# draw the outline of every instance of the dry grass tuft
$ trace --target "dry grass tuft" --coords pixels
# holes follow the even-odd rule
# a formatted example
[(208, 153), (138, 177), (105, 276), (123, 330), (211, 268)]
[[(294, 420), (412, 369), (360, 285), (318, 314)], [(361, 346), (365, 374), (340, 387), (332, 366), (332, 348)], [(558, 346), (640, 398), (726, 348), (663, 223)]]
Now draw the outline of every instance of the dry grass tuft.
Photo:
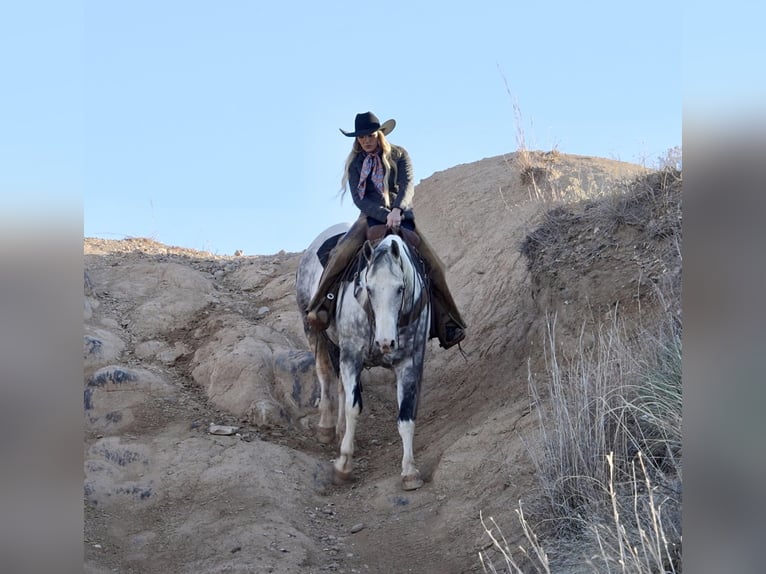
[(617, 320), (600, 330), (594, 349), (581, 348), (576, 357), (560, 358), (555, 336), (555, 317), (550, 320), (547, 345), (547, 380), (539, 382), (529, 373), (531, 401), (539, 416), (539, 428), (544, 444), (543, 451), (530, 451), (540, 482), (538, 496), (527, 514), (515, 509), (527, 543), (512, 552), (494, 520), (481, 522), (493, 545), (480, 556), (485, 572), (538, 572), (567, 571), (575, 565), (588, 564), (591, 572), (617, 571), (642, 574), (681, 571), (681, 495), (682, 473), (681, 438), (681, 331), (675, 319), (655, 332), (642, 328), (630, 331)]
[(522, 184), (536, 188), (538, 188), (544, 184), (548, 171), (545, 167), (538, 165), (533, 165), (529, 160), (529, 154), (527, 154), (527, 158), (520, 170), (520, 176)]
[[(522, 184), (533, 189), (535, 194), (540, 195), (540, 189), (544, 184), (549, 174), (549, 170), (545, 162), (540, 161), (541, 154), (529, 150), (527, 143), (523, 115), (518, 101), (513, 95), (504, 74), (500, 71), (508, 95), (512, 103), (516, 134), (516, 145), (515, 161)], [(558, 150), (554, 149), (542, 155), (548, 162), (560, 156)]]

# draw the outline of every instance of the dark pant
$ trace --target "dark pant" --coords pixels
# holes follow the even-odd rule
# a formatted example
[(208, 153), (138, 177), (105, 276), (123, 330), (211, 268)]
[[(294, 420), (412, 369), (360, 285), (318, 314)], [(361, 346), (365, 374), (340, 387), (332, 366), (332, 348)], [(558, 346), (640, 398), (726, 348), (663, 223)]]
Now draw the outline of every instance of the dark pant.
[[(367, 232), (370, 225), (381, 225), (376, 219), (361, 215), (335, 247), (322, 274), (317, 291), (309, 305), (308, 312), (317, 315), (322, 310), (326, 312), (328, 321), (334, 310), (334, 298), (326, 298), (332, 291), (348, 265), (367, 239)], [(443, 345), (447, 340), (446, 329), (449, 324), (465, 329), (466, 325), (461, 316), (447, 284), (443, 263), (421, 233), (417, 232), (420, 240), (417, 249), (427, 266), (432, 296), (433, 336), (438, 336)], [(401, 226), (416, 232), (414, 221), (404, 220)]]

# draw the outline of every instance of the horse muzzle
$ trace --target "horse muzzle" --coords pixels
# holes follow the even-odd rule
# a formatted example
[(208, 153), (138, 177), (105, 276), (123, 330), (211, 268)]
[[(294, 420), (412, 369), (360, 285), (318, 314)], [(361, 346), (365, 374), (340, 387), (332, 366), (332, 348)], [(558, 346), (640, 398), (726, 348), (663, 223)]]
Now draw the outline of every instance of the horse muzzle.
[(392, 352), (396, 350), (397, 346), (396, 339), (385, 338), (381, 340), (375, 340), (375, 345), (379, 351), (383, 354), (387, 354)]

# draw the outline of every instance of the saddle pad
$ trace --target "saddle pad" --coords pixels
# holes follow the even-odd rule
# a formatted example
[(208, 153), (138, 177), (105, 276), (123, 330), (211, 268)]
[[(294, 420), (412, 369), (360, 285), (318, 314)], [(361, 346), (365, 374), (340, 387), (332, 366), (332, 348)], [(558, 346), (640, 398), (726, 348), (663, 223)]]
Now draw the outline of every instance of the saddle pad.
[(317, 252), (317, 256), (323, 268), (325, 268), (329, 259), (331, 252), (337, 244), (338, 241), (346, 234), (342, 233), (337, 235), (336, 235), (329, 238), (321, 245)]

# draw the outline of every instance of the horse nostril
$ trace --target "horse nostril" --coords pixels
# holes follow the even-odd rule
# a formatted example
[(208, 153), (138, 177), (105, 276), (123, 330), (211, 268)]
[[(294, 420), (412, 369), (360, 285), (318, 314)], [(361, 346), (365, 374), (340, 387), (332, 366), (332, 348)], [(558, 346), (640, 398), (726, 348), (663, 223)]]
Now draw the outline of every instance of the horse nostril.
[(375, 346), (379, 349), (384, 353), (388, 353), (392, 351), (396, 348), (396, 343), (394, 339), (390, 341), (385, 341), (383, 342), (375, 341)]

